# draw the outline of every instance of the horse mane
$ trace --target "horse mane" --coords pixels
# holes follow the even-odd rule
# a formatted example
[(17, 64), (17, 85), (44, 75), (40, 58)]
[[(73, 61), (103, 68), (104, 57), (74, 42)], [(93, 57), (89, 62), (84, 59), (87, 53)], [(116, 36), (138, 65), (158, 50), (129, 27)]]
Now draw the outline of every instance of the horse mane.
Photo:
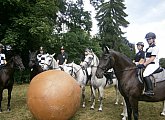
[(94, 60), (92, 61), (95, 61), (94, 66), (97, 66), (99, 63), (99, 59), (93, 51), (92, 53), (94, 57)]
[(132, 60), (124, 54), (119, 52), (112, 49), (110, 49), (109, 52), (114, 55), (117, 56), (119, 56), (119, 59), (121, 59), (123, 60), (124, 59), (123, 63), (125, 60), (125, 62), (130, 64), (133, 65), (134, 65)]

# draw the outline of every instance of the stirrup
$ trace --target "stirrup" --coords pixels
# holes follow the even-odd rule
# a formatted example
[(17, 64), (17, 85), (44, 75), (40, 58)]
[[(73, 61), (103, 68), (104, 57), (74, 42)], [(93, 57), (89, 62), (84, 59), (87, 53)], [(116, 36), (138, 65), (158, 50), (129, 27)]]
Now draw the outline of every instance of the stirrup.
[(154, 96), (154, 92), (152, 91), (147, 91), (142, 94), (149, 96)]

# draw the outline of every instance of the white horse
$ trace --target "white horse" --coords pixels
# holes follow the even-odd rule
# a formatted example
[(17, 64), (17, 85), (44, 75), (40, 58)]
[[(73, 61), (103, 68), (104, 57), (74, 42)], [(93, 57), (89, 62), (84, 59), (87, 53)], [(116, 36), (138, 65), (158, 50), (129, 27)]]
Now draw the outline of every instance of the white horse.
[(81, 88), (82, 92), (81, 90), (82, 94), (82, 103), (83, 101), (82, 107), (85, 108), (85, 89), (87, 78), (86, 71), (82, 69), (80, 65), (78, 65), (73, 62), (65, 65), (63, 65), (61, 66), (65, 72), (69, 74), (76, 79)]
[(51, 55), (49, 54), (45, 54), (41, 56), (41, 59), (43, 59), (41, 64), (40, 62), (39, 65), (41, 65), (41, 67), (43, 70), (44, 71), (52, 69), (59, 69), (60, 70), (59, 66), (57, 62), (54, 58), (53, 56), (55, 55), (55, 53)]
[(96, 89), (98, 89), (99, 93), (99, 97), (100, 105), (98, 111), (102, 111), (103, 107), (102, 101), (103, 99), (104, 93), (104, 89), (106, 85), (106, 80), (105, 75), (102, 79), (98, 79), (95, 75), (97, 69), (98, 63), (99, 65), (99, 60), (97, 56), (92, 52), (90, 53), (92, 54), (87, 55), (84, 60), (81, 64), (81, 66), (85, 68), (86, 69), (87, 67), (91, 67), (91, 73), (92, 77), (91, 77), (92, 93), (93, 93), (92, 96), (93, 94), (92, 99), (92, 104), (90, 108), (93, 109), (94, 109), (95, 105)]

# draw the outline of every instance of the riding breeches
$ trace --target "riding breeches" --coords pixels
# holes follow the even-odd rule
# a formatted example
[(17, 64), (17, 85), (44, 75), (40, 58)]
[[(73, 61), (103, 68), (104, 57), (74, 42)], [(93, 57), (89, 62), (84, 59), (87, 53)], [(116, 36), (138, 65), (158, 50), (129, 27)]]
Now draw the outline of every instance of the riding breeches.
[(159, 64), (149, 64), (145, 69), (143, 73), (143, 77), (145, 77), (149, 76), (155, 71), (159, 68)]

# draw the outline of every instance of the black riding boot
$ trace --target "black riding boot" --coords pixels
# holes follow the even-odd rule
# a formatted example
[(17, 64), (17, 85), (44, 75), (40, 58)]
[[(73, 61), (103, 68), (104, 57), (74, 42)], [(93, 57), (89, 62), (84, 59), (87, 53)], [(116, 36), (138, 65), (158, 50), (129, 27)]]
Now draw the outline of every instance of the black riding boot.
[(151, 80), (149, 76), (145, 77), (144, 76), (145, 88), (146, 89), (144, 93), (144, 94), (148, 96), (153, 96), (154, 95), (153, 90), (153, 85)]

